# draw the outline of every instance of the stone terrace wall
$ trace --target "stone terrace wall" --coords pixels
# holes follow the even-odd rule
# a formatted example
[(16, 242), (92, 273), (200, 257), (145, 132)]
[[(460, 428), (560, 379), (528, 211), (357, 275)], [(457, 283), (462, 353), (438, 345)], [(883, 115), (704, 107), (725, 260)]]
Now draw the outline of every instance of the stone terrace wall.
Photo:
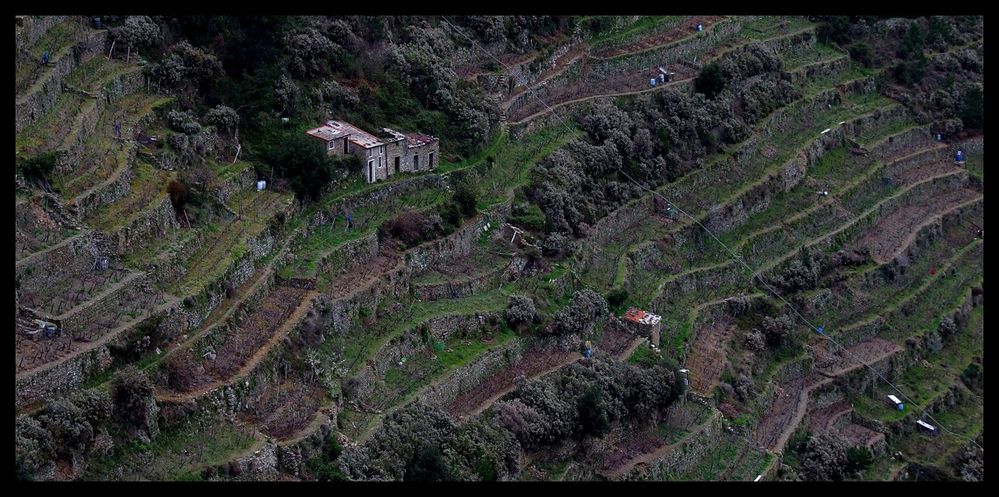
[(450, 315), (432, 318), (409, 330), (402, 335), (394, 338), (380, 349), (355, 376), (357, 386), (353, 396), (357, 398), (367, 398), (376, 393), (375, 389), (380, 379), (384, 377), (391, 368), (396, 367), (399, 360), (404, 357), (413, 357), (427, 348), (428, 344), (424, 342), (419, 330), (425, 326), (431, 338), (445, 343), (448, 338), (458, 333), (478, 330), (490, 319), (494, 320), (498, 318), (498, 313), (476, 313), (465, 315)]
[(477, 358), (470, 364), (454, 371), (446, 378), (432, 385), (420, 394), (419, 399), (429, 405), (444, 409), (460, 395), (469, 391), (499, 371), (518, 362), (522, 353), (523, 342), (519, 340), (511, 340), (504, 344), (491, 349)]
[[(96, 131), (100, 116), (108, 104), (108, 95), (112, 102), (138, 92), (143, 86), (145, 80), (142, 72), (137, 65), (135, 69), (130, 69), (114, 77), (103, 86), (101, 92), (97, 97), (84, 104), (83, 108), (73, 123), (73, 129), (60, 148), (60, 155), (57, 167), (60, 172), (67, 172), (75, 170), (74, 166), (83, 160), (86, 142), (89, 137), (98, 132), (110, 133), (106, 130)], [(136, 127), (144, 126), (148, 117), (144, 115)]]
[(78, 216), (82, 219), (87, 217), (95, 211), (104, 206), (112, 203), (126, 196), (130, 192), (131, 183), (135, 177), (135, 175), (130, 166), (135, 159), (136, 151), (135, 147), (130, 147), (128, 152), (127, 163), (118, 177), (108, 182), (98, 186), (83, 196), (76, 202), (77, 212)]
[[(76, 336), (86, 332), (97, 321), (102, 318), (115, 315), (124, 307), (124, 303), (139, 295), (156, 293), (151, 286), (148, 276), (138, 276), (99, 299), (91, 301), (69, 316), (62, 318), (62, 327), (64, 331)], [(112, 331), (109, 329), (102, 329), (104, 333)]]
[(390, 198), (398, 198), (409, 193), (432, 188), (442, 189), (446, 181), (441, 175), (433, 174), (420, 176), (396, 181), (390, 184), (366, 193), (351, 196), (336, 202), (316, 213), (309, 221), (308, 225), (310, 230), (329, 223), (336, 217), (342, 218), (346, 210), (355, 209), (382, 202)]
[(108, 242), (114, 254), (118, 256), (123, 256), (133, 251), (136, 247), (141, 246), (156, 238), (165, 236), (167, 232), (180, 227), (176, 220), (175, 212), (168, 196), (163, 198), (142, 215), (108, 236)]
[(83, 40), (74, 45), (66, 54), (53, 63), (52, 67), (40, 76), (43, 80), (40, 87), (16, 101), (15, 112), (15, 131), (19, 132), (32, 124), (52, 109), (62, 90), (62, 80), (75, 69), (102, 51), (105, 41), (106, 31), (88, 32)]
[(724, 233), (746, 222), (751, 215), (765, 211), (769, 206), (775, 195), (790, 190), (804, 179), (807, 169), (816, 163), (828, 152), (844, 144), (843, 128), (837, 128), (816, 138), (792, 159), (786, 163), (777, 175), (770, 176), (768, 180), (748, 190), (733, 202), (713, 208), (709, 213), (705, 225), (714, 233)]
[(847, 55), (839, 58), (806, 65), (797, 68), (790, 72), (792, 85), (799, 86), (808, 82), (822, 79), (842, 72), (848, 69), (852, 63)]
[(57, 24), (69, 19), (69, 16), (43, 15), (27, 15), (23, 17), (23, 24), (15, 29), (15, 43), (17, 48), (26, 50), (33, 45), (50, 29)]
[(347, 242), (337, 248), (318, 263), (317, 268), (318, 273), (334, 276), (341, 274), (355, 267), (365, 264), (378, 255), (380, 247), (377, 230), (358, 239)]
[(484, 273), (460, 280), (451, 280), (438, 283), (429, 283), (414, 285), (414, 290), (417, 297), (422, 300), (432, 301), (446, 299), (464, 298), (498, 285), (502, 282), (502, 276), (507, 268), (502, 267)]
[(221, 181), (211, 189), (211, 195), (220, 203), (225, 204), (234, 195), (244, 190), (254, 189), (257, 178), (256, 172), (253, 167), (249, 167), (237, 173), (231, 177)]
[(721, 416), (714, 415), (700, 430), (690, 436), (679, 446), (662, 457), (648, 462), (645, 467), (645, 472), (635, 469), (623, 477), (624, 480), (633, 480), (638, 479), (656, 481), (666, 480), (670, 477), (689, 470), (695, 465), (718, 444), (724, 435), (722, 425)]
[[(110, 348), (116, 345), (123, 345), (131, 337), (126, 333), (114, 338), (107, 343), (71, 358), (49, 369), (17, 380), (15, 388), (15, 407), (19, 409), (39, 400), (43, 400), (66, 394), (80, 387), (91, 377), (107, 369), (112, 363)], [(149, 323), (164, 319), (170, 310), (163, 310), (152, 315), (144, 320), (132, 329), (140, 328), (143, 323)]]

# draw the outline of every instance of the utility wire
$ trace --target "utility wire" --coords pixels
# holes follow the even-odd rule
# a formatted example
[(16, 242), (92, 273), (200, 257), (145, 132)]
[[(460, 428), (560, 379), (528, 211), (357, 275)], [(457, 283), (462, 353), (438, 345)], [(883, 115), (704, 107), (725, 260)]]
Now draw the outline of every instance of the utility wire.
[[(817, 327), (811, 322), (789, 302), (775, 290), (743, 260), (740, 256), (736, 254), (699, 220), (685, 211), (658, 192), (649, 188), (629, 175), (618, 165), (616, 168), (621, 174), (634, 183), (640, 188), (658, 197), (687, 217), (705, 231), (721, 245), (731, 256), (735, 261), (741, 264), (750, 271), (751, 280), (756, 279), (768, 290), (784, 303), (811, 329), (841, 349), (846, 354), (872, 371), (878, 377), (909, 402), (912, 407), (916, 405), (915, 401), (899, 389), (876, 369), (855, 355), (834, 338), (824, 333), (824, 329)], [(441, 16), (442, 21), (449, 26), (452, 30), (509, 71), (510, 67), (484, 49), (477, 43), (461, 31), (444, 16)], [(923, 415), (935, 422), (940, 429), (956, 437), (970, 442), (980, 449), (984, 450), (975, 440), (947, 429), (924, 408)], [(528, 84), (527, 89), (550, 112), (554, 113), (554, 109), (550, 106)], [(557, 114), (553, 114), (571, 133), (573, 128), (567, 123), (564, 117)]]

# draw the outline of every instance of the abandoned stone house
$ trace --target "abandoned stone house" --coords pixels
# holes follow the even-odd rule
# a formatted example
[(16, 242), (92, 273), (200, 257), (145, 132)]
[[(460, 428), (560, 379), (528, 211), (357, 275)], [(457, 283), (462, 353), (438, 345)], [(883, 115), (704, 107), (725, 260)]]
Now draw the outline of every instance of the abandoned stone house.
[(401, 172), (410, 172), (433, 169), (438, 165), (439, 147), (439, 138), (419, 133), (401, 133), (385, 127), (376, 136), (346, 122), (331, 120), (324, 125), (307, 131), (306, 133), (322, 142), (329, 156), (352, 154), (360, 159), (365, 177), (369, 183), (386, 179), (393, 174)]

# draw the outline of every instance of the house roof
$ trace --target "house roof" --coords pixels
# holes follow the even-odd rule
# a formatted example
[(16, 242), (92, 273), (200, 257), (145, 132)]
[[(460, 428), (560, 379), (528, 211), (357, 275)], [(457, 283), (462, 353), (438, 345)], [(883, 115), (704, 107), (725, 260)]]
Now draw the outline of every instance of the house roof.
[(633, 322), (645, 325), (655, 325), (660, 324), (661, 316), (654, 314), (632, 307), (627, 310), (622, 317), (624, 319)]
[(408, 146), (411, 148), (422, 146), (434, 141), (439, 141), (436, 137), (420, 133), (406, 133), (405, 135), (408, 142)]
[(324, 125), (306, 132), (307, 134), (326, 141), (330, 141), (336, 139), (346, 136), (349, 141), (358, 145), (364, 148), (372, 148), (384, 144), (375, 136), (355, 126), (345, 122), (330, 120)]

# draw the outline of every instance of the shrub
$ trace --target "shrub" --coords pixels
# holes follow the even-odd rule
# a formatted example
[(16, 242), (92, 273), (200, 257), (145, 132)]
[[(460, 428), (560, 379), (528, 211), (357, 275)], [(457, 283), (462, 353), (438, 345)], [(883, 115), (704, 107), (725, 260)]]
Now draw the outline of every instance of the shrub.
[(275, 174), (288, 180), (292, 188), (300, 199), (307, 200), (318, 198), (323, 190), (331, 181), (336, 166), (326, 153), (314, 140), (303, 133), (291, 133), (286, 135), (263, 153), (267, 161), (275, 166)]
[(600, 436), (606, 434), (610, 429), (610, 424), (602, 390), (599, 386), (593, 386), (583, 395), (577, 400), (577, 408), (579, 412), (581, 433), (585, 435)]
[(476, 193), (473, 187), (467, 181), (463, 181), (456, 186), (452, 197), (452, 202), (457, 205), (462, 215), (466, 218), (474, 216), (476, 212)]
[(47, 187), (49, 181), (49, 177), (57, 164), (58, 156), (58, 151), (49, 151), (23, 160), (21, 164), (21, 172), (27, 180), (32, 181), (41, 186)]
[(841, 481), (845, 476), (844, 471), (847, 466), (847, 446), (840, 438), (826, 434), (810, 437), (803, 447), (800, 459), (802, 475), (810, 480), (829, 481)]
[(704, 66), (694, 82), (695, 90), (699, 93), (704, 94), (707, 98), (711, 99), (718, 95), (724, 88), (727, 82), (718, 63), (713, 62)]
[(145, 428), (151, 422), (155, 422), (155, 419), (149, 419), (148, 403), (153, 399), (153, 387), (148, 377), (133, 365), (129, 365), (122, 370), (111, 385), (111, 392), (114, 403), (114, 415), (116, 419), (131, 428)]
[(229, 133), (235, 132), (239, 124), (239, 116), (235, 110), (227, 106), (221, 104), (209, 110), (205, 117), (206, 122), (214, 126), (221, 131)]
[(380, 228), (382, 238), (391, 238), (400, 241), (407, 247), (412, 247), (424, 241), (435, 238), (441, 231), (440, 222), (434, 223), (431, 218), (417, 211), (406, 210), (395, 217), (384, 222)]
[(625, 302), (629, 296), (627, 289), (623, 288), (616, 288), (607, 294), (607, 301), (611, 308), (617, 309), (621, 307)]
[(189, 195), (189, 190), (184, 184), (177, 180), (172, 180), (168, 186), (168, 191), (173, 208), (178, 215), (183, 212), (188, 201)]
[(849, 54), (852, 59), (865, 67), (873, 67), (873, 54), (871, 49), (866, 43), (859, 43), (849, 48)]
[(965, 128), (970, 129), (978, 130), (982, 129), (984, 118), (983, 93), (981, 88), (978, 85), (970, 87), (963, 95), (960, 118)]
[(508, 324), (513, 328), (532, 323), (537, 320), (537, 313), (534, 301), (529, 295), (510, 295), (508, 302), (508, 306), (505, 312), (505, 317)]
[(575, 293), (571, 304), (554, 315), (552, 324), (546, 329), (546, 333), (552, 335), (562, 335), (581, 332), (598, 319), (607, 315), (608, 311), (607, 303), (601, 295), (590, 289), (586, 288)]
[(15, 454), (16, 476), (17, 480), (31, 480), (36, 472), (49, 463), (56, 456), (56, 445), (51, 434), (43, 428), (37, 419), (27, 416), (21, 416), (16, 419), (15, 426)]
[(442, 456), (439, 448), (435, 446), (426, 446), (417, 453), (417, 455), (406, 465), (404, 481), (444, 481), (449, 479), (449, 470)]
[(46, 430), (51, 433), (58, 453), (62, 455), (69, 456), (83, 452), (94, 436), (94, 429), (87, 420), (83, 411), (67, 400), (61, 399), (50, 403), (38, 418)]

